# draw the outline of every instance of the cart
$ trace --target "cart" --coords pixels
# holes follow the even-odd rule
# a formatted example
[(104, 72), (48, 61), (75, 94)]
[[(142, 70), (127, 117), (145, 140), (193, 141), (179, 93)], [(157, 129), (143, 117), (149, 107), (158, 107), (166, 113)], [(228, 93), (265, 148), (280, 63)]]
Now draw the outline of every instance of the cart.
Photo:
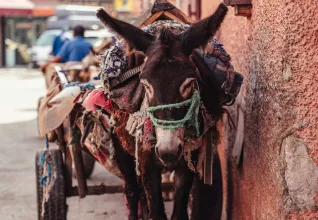
[[(47, 88), (50, 84), (52, 79), (52, 74), (56, 74), (58, 70), (61, 81), (65, 81), (62, 83), (65, 84), (71, 82), (76, 82), (74, 81), (85, 83), (90, 81), (92, 73), (90, 73), (89, 68), (90, 67), (87, 67), (81, 63), (72, 63), (70, 64), (64, 65), (66, 64), (60, 64), (57, 66), (50, 68), (53, 69), (53, 73), (48, 73), (45, 77)], [(89, 178), (93, 171), (95, 160), (88, 154), (84, 152), (83, 153), (83, 159), (85, 167), (85, 172), (84, 173), (86, 178)], [(48, 133), (48, 140), (51, 142), (55, 142), (58, 137), (57, 133), (62, 131), (59, 130), (64, 128), (60, 128), (57, 132), (57, 130), (53, 130), (53, 131)], [(41, 97), (38, 102), (38, 107), (37, 105), (38, 113), (42, 102), (44, 99), (44, 97)], [(39, 129), (39, 113), (38, 115), (38, 131)], [(94, 70), (94, 72), (98, 72), (98, 70)]]

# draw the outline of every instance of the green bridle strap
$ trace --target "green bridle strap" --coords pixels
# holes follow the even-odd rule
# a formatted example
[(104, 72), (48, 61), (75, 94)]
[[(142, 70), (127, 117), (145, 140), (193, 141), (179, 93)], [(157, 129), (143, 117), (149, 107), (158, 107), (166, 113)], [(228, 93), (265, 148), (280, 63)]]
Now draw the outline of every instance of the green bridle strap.
[[(163, 129), (175, 130), (175, 129), (183, 127), (186, 123), (186, 122), (190, 121), (190, 125), (193, 125), (195, 128), (197, 133), (197, 137), (201, 136), (200, 135), (199, 126), (199, 121), (198, 117), (200, 105), (200, 97), (199, 92), (195, 89), (191, 98), (182, 102), (174, 104), (161, 105), (157, 106), (150, 107), (147, 109), (147, 113), (149, 117), (153, 123), (155, 127), (159, 127)], [(167, 109), (180, 108), (189, 105), (191, 105), (190, 106), (184, 118), (180, 120), (167, 120), (157, 119), (154, 115), (153, 113), (158, 110), (163, 110)]]

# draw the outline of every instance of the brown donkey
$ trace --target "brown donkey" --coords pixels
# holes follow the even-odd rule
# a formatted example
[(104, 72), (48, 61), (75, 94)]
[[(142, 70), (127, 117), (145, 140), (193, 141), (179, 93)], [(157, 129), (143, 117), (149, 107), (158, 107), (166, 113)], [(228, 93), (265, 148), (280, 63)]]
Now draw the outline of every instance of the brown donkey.
[[(199, 220), (220, 219), (222, 206), (222, 182), (219, 159), (215, 155), (213, 178), (213, 186), (204, 185), (198, 176), (188, 168), (188, 162), (184, 160), (185, 136), (190, 133), (195, 136), (203, 131), (204, 124), (198, 122), (203, 120), (199, 117), (200, 98), (214, 117), (220, 119), (222, 115), (222, 107), (217, 101), (216, 95), (213, 90), (204, 88), (197, 80), (197, 69), (191, 59), (191, 55), (195, 49), (205, 46), (219, 28), (228, 10), (224, 4), (220, 4), (215, 13), (207, 18), (191, 25), (189, 29), (183, 33), (179, 34), (171, 32), (168, 28), (162, 28), (156, 36), (149, 34), (134, 26), (111, 17), (103, 10), (98, 11), (97, 16), (104, 24), (124, 38), (131, 47), (144, 53), (147, 57), (140, 78), (146, 92), (146, 96), (150, 107), (148, 112), (155, 127), (156, 143), (153, 151), (143, 156), (141, 164), (141, 178), (147, 199), (149, 211), (149, 219), (167, 219), (164, 209), (162, 197), (160, 172), (163, 166), (175, 170), (175, 180), (176, 188), (172, 220), (185, 220), (189, 219), (187, 210), (190, 191), (193, 187), (193, 202), (191, 219)], [(191, 152), (191, 159), (195, 165), (198, 160), (198, 150)], [(218, 139), (218, 132), (215, 125), (213, 138)]]

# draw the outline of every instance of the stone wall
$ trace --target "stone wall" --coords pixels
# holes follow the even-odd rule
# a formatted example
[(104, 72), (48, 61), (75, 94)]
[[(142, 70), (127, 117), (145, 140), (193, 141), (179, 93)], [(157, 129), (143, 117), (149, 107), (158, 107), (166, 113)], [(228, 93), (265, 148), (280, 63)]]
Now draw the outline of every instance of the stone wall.
[[(232, 57), (235, 69), (244, 75), (245, 79), (242, 94), (245, 99), (245, 129), (243, 167), (237, 168), (233, 165), (233, 184), (232, 217), (236, 220), (243, 220), (318, 219), (318, 91), (318, 0), (253, 0), (252, 18), (234, 16), (234, 9), (230, 8), (229, 14), (225, 20), (220, 31), (219, 36), (221, 42)], [(203, 18), (212, 13), (220, 1), (202, 0), (202, 6)]]

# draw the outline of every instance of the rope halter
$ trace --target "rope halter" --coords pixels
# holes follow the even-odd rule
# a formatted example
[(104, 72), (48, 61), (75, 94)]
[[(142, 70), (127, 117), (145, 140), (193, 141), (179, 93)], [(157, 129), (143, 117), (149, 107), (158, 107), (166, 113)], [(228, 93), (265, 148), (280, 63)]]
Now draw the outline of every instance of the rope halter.
[[(187, 122), (189, 127), (193, 125), (196, 130), (196, 136), (198, 137), (200, 136), (199, 125), (199, 120), (198, 118), (200, 106), (200, 95), (198, 91), (196, 90), (195, 89), (191, 98), (182, 102), (174, 104), (161, 105), (149, 107), (147, 110), (147, 114), (155, 127), (159, 127), (163, 129), (175, 130), (175, 129), (184, 127)], [(158, 110), (162, 110), (185, 107), (183, 106), (190, 106), (184, 118), (179, 120), (167, 120), (159, 119), (154, 116), (154, 112)]]

